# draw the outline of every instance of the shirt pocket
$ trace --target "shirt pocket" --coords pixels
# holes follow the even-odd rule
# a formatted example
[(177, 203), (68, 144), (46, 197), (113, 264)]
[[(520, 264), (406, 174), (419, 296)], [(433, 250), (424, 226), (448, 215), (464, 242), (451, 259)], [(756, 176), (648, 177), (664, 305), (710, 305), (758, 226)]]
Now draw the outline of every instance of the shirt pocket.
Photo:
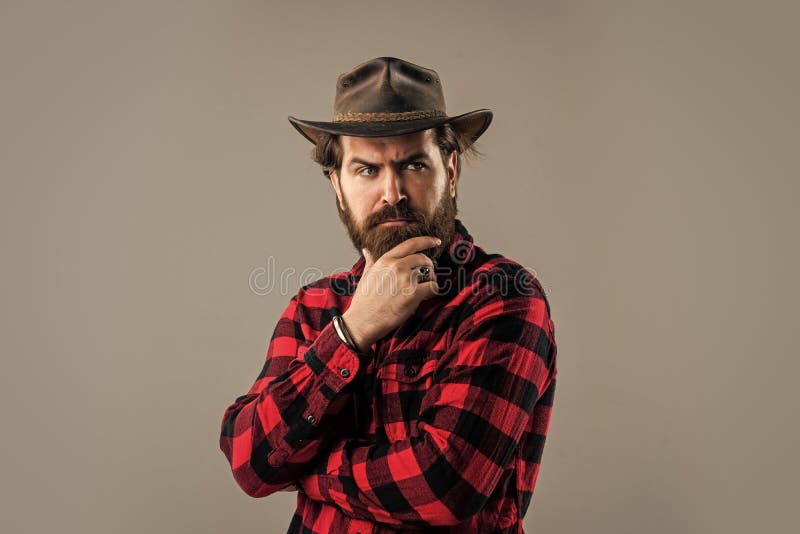
[(390, 442), (403, 440), (420, 435), (417, 428), (421, 403), (430, 386), (437, 363), (437, 359), (425, 359), (426, 353), (420, 350), (404, 349), (389, 354), (384, 358), (376, 372), (376, 378), (379, 384), (380, 398), (377, 407), (383, 427)]

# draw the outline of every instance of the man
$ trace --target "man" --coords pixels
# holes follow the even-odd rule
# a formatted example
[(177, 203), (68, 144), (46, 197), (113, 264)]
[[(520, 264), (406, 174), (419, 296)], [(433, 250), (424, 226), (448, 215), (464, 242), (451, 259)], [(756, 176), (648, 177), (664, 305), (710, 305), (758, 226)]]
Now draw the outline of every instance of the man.
[(548, 302), (539, 281), (518, 263), (478, 247), (456, 214), (456, 190), (461, 158), (488, 127), (493, 115), (488, 109), (447, 117), (441, 83), (436, 72), (390, 56), (370, 60), (338, 76), (333, 123), (288, 119), (315, 146), (314, 155), (335, 191), (337, 210), (360, 257), (349, 271), (328, 276), (301, 288), (281, 316), (269, 344), (264, 367), (248, 393), (236, 399), (223, 416), (220, 445), (242, 490), (255, 497), (297, 488), (297, 506), (288, 532), (321, 533), (460, 532), (522, 532), (522, 518), (529, 507), (549, 424), (557, 374), (554, 332)]

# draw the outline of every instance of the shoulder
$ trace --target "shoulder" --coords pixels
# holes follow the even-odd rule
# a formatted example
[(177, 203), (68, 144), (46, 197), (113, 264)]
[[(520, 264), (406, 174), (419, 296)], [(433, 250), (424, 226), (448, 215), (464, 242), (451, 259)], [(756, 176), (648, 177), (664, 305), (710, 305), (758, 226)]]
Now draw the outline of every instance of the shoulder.
[(548, 318), (551, 312), (549, 300), (544, 287), (534, 269), (499, 253), (488, 253), (480, 247), (475, 246), (476, 253), (469, 270), (471, 275), (466, 288), (470, 293), (468, 300), (474, 303), (482, 302), (488, 304), (493, 304), (503, 303), (506, 307), (513, 306), (529, 307), (534, 306), (542, 306)]
[(490, 254), (477, 247), (475, 257), (469, 266), (469, 283), (458, 293), (459, 303), (455, 310), (453, 339), (460, 347), (465, 348), (475, 343), (493, 347), (494, 358), (510, 347), (523, 349), (518, 356), (536, 354), (549, 369), (554, 362), (556, 350), (554, 326), (550, 313), (550, 305), (544, 287), (533, 269), (499, 253)]
[(321, 278), (301, 286), (295, 295), (291, 299), (297, 306), (312, 309), (321, 309), (340, 308), (342, 304), (342, 299), (351, 297), (356, 287), (358, 277), (353, 278), (352, 271), (341, 271)]
[(545, 332), (544, 336), (536, 336), (542, 342), (546, 341), (555, 347), (555, 329), (551, 314), (549, 298), (544, 287), (534, 269), (504, 255), (499, 253), (488, 253), (476, 245), (474, 258), (470, 262), (467, 271), (469, 275), (464, 286), (457, 297), (459, 303), (455, 312), (456, 338), (460, 335), (472, 335), (488, 327), (495, 331), (494, 337), (501, 338), (500, 332), (507, 332), (511, 337), (518, 336), (524, 331)]
[(509, 342), (525, 348), (539, 356), (549, 368), (555, 361), (556, 350), (555, 329), (551, 315), (550, 304), (546, 291), (534, 269), (498, 253), (487, 253), (477, 246), (471, 285), (464, 290), (470, 293), (463, 296), (463, 308), (460, 312), (460, 323), (457, 328), (457, 337), (485, 339), (494, 342)]

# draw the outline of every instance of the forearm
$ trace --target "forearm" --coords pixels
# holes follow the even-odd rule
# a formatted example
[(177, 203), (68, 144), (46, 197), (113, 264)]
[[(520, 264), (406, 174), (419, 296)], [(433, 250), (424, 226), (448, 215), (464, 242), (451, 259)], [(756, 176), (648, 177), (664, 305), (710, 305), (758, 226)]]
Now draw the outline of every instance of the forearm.
[(284, 488), (308, 471), (318, 453), (341, 436), (347, 417), (343, 412), (351, 396), (346, 387), (358, 378), (360, 363), (356, 354), (341, 342), (329, 323), (312, 343), (287, 351), (285, 336), (276, 335), (271, 342), (264, 371), (248, 393), (238, 398), (225, 412), (221, 429), (220, 446), (231, 465), (234, 477), (245, 492), (254, 497), (264, 496)]
[(352, 310), (348, 310), (343, 313), (341, 317), (345, 327), (349, 332), (358, 351), (363, 354), (369, 352), (371, 346), (376, 340), (367, 327), (369, 322), (354, 316)]
[[(467, 384), (476, 383), (478, 375), (464, 368), (454, 370), (448, 385), (433, 384), (429, 398), (421, 405), (419, 422), (408, 438), (389, 443), (379, 435), (372, 443), (357, 439), (341, 439), (320, 457), (314, 471), (300, 479), (299, 485), (311, 499), (333, 504), (352, 517), (384, 523), (391, 526), (416, 527), (460, 524), (481, 511), (494, 491), (513, 458), (540, 392), (548, 386), (548, 373), (540, 359), (528, 368), (541, 378), (534, 382), (523, 379), (514, 363), (505, 360), (480, 372), (480, 380), (487, 388), (479, 391)], [(477, 378), (470, 383), (467, 373)]]
[[(313, 473), (302, 477), (298, 484), (310, 499), (334, 505), (351, 517), (396, 527), (419, 528), (441, 525), (458, 525), (466, 518), (478, 512), (485, 502), (485, 497), (464, 481), (460, 481), (451, 461), (458, 465), (459, 459), (451, 457), (436, 444), (439, 437), (427, 433), (417, 441), (408, 440), (391, 443), (365, 444), (357, 439), (341, 440), (331, 448), (326, 466), (337, 465), (336, 469), (328, 473)], [(490, 485), (493, 473), (487, 472), (483, 481)]]

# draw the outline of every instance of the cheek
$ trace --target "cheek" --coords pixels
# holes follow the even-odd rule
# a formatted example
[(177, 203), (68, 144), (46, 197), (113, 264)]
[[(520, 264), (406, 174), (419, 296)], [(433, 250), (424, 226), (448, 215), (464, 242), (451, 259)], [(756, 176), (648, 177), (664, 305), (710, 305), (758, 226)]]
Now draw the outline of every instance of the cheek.
[(438, 186), (433, 188), (427, 188), (420, 191), (416, 197), (412, 198), (412, 203), (416, 203), (417, 209), (423, 209), (429, 214), (433, 212), (438, 205), (443, 195), (447, 194), (449, 186)]
[(382, 190), (378, 184), (369, 184), (346, 191), (348, 201), (353, 208), (361, 213), (368, 213), (380, 206), (382, 197)]
[(347, 201), (347, 206), (349, 209), (351, 217), (361, 225), (367, 217), (376, 210), (381, 196), (373, 196), (370, 192), (361, 189), (356, 191), (352, 190), (345, 191), (344, 195)]

